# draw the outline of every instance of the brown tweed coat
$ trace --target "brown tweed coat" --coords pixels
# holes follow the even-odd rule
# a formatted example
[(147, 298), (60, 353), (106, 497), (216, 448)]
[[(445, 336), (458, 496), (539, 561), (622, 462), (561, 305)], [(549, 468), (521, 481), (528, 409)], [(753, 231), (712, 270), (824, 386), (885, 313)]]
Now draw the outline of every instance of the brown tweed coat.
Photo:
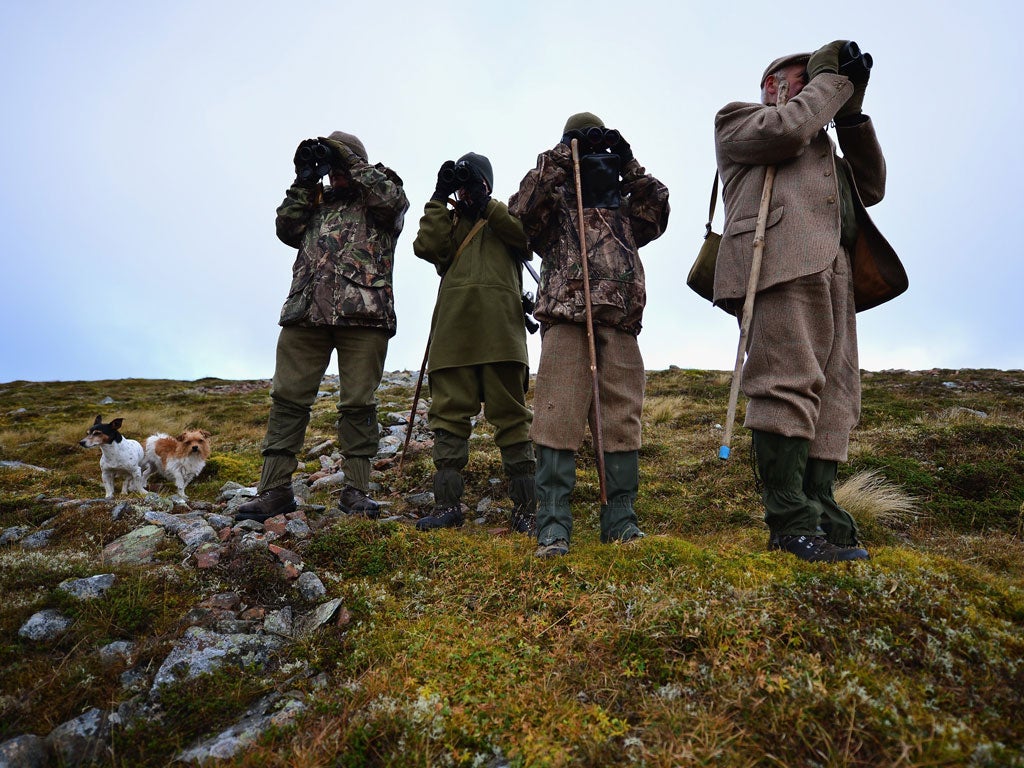
[(824, 129), (852, 94), (852, 85), (844, 75), (820, 74), (782, 107), (736, 102), (726, 105), (715, 118), (716, 155), (723, 186), (726, 215), (715, 275), (714, 301), (732, 310), (746, 293), (753, 252), (753, 238), (767, 167), (776, 167), (754, 314), (742, 379), (743, 390), (749, 399), (745, 421), (746, 427), (811, 440), (810, 456), (840, 462), (847, 458), (849, 434), (860, 416), (860, 389), (855, 310), (880, 303), (876, 297), (857, 307), (855, 283), (847, 251), (841, 247), (842, 199), (837, 174), (847, 173), (858, 230), (857, 250), (874, 247), (883, 258), (899, 261), (864, 210), (883, 198), (885, 185), (885, 163), (869, 117), (837, 129), (842, 157)]
[(715, 118), (716, 157), (723, 185), (726, 216), (715, 276), (714, 299), (716, 304), (745, 296), (753, 251), (753, 237), (767, 166), (777, 166), (771, 202), (758, 290), (822, 271), (836, 259), (840, 244), (840, 198), (837, 179), (837, 163), (846, 163), (852, 179), (854, 203), (862, 241), (895, 260), (895, 254), (863, 209), (882, 200), (885, 187), (885, 162), (870, 119), (853, 126), (836, 128), (844, 158), (837, 158), (834, 144), (824, 129), (853, 92), (851, 82), (842, 75), (823, 74), (816, 77), (782, 108), (755, 103), (733, 102), (720, 109)]

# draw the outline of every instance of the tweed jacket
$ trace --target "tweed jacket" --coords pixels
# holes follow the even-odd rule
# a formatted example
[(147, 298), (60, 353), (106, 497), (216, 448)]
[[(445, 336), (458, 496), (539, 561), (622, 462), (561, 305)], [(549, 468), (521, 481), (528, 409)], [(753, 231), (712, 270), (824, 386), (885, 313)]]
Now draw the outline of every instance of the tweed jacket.
[(725, 223), (715, 272), (714, 303), (721, 305), (745, 296), (752, 258), (754, 233), (767, 167), (775, 165), (776, 173), (769, 211), (758, 290), (820, 272), (833, 262), (840, 248), (841, 220), (841, 196), (837, 176), (843, 164), (849, 177), (859, 233), (857, 249), (863, 247), (883, 252), (899, 264), (895, 254), (871, 221), (864, 208), (882, 200), (885, 187), (885, 162), (870, 118), (836, 130), (844, 157), (836, 156), (836, 147), (825, 129), (854, 91), (846, 76), (821, 73), (782, 107), (740, 102), (727, 103), (715, 116), (715, 141), (717, 162), (723, 185)]

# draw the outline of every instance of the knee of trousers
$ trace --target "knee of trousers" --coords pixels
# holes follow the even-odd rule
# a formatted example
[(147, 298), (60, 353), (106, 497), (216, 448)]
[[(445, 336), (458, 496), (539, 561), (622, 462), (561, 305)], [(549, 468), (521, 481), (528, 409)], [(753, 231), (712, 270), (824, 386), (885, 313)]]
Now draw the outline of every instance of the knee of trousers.
[(310, 407), (272, 396), (271, 410), (268, 418), (267, 431), (262, 446), (264, 456), (284, 453), (297, 454), (302, 450), (305, 434), (310, 418)]
[(524, 441), (500, 448), (503, 467), (508, 477), (513, 477), (536, 474), (536, 463), (532, 442)]
[(469, 440), (442, 429), (437, 429), (434, 434), (433, 459), (436, 468), (460, 470), (468, 464), (469, 450)]
[(377, 410), (376, 405), (354, 407), (339, 407), (337, 424), (338, 430), (339, 448), (343, 454), (354, 456), (375, 456), (378, 450), (380, 430), (377, 420)]

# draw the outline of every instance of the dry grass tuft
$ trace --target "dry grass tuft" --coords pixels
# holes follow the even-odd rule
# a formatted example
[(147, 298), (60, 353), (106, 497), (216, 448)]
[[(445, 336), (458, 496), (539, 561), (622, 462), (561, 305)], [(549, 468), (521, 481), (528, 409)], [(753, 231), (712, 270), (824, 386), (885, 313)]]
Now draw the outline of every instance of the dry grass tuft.
[(897, 530), (906, 530), (922, 516), (917, 497), (907, 493), (899, 486), (889, 481), (877, 470), (866, 470), (856, 474), (836, 486), (834, 496), (839, 505), (848, 511), (856, 520), (872, 522)]

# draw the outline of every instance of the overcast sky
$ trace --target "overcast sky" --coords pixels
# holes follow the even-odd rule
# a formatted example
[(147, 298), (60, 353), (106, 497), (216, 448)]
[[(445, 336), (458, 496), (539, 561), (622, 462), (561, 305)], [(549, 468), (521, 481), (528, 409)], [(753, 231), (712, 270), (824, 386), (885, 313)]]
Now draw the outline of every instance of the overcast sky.
[[(270, 378), (279, 318), (295, 252), (274, 237), (274, 213), (293, 177), (292, 155), (299, 140), (341, 129), (361, 137), (371, 158), (402, 175), (411, 206), (396, 254), (395, 285), (399, 330), (388, 351), (387, 370), (419, 368), (438, 281), (432, 267), (414, 257), (411, 245), (439, 163), (472, 150), (491, 157), (497, 197), (507, 201), (540, 152), (558, 142), (565, 119), (575, 111), (594, 111), (629, 140), (640, 163), (669, 186), (672, 215), (663, 238), (642, 249), (650, 294), (640, 342), (647, 367), (732, 369), (738, 336), (735, 321), (688, 290), (684, 277), (700, 246), (714, 169), (713, 116), (726, 101), (758, 99), (759, 73), (775, 56), (815, 48), (836, 38), (855, 39), (875, 60), (864, 108), (873, 118), (888, 164), (887, 194), (871, 215), (902, 258), (911, 281), (905, 296), (859, 316), (862, 368), (1024, 368), (1021, 156), (1020, 5), (1010, 2), (875, 2), (815, 4), (640, 2), (423, 3), (419, 2), (89, 2), (34, 0), (0, 5), (0, 43), (4, 112), (0, 127), (0, 243), (4, 292), (1, 310), (0, 381), (141, 378)], [(540, 341), (531, 336), (531, 359), (536, 366)]]

